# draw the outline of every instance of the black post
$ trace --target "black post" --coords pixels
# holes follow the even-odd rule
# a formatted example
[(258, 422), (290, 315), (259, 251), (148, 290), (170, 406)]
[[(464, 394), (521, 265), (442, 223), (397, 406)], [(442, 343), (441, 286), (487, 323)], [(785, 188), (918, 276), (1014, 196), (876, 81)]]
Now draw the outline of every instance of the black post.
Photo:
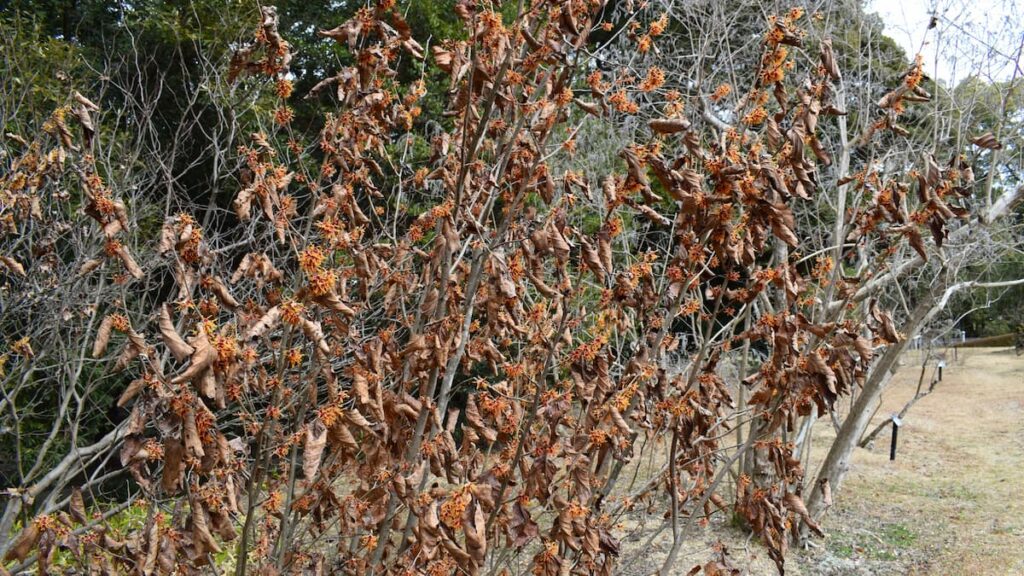
[(892, 443), (889, 444), (889, 460), (891, 461), (896, 459), (896, 437), (899, 433), (899, 427), (901, 423), (898, 416), (893, 416), (893, 436)]
[(943, 367), (943, 363), (938, 364), (938, 381), (942, 382), (943, 376), (942, 378)]
[(893, 440), (889, 447), (889, 460), (896, 460), (896, 434), (899, 433), (899, 426), (896, 425), (896, 422), (893, 422)]

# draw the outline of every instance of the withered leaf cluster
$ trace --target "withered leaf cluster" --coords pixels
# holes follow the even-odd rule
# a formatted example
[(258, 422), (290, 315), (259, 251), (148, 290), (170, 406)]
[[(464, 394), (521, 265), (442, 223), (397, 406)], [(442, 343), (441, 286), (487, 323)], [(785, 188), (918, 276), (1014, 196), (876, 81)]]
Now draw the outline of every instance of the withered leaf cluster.
[[(233, 252), (213, 249), (204, 229), (192, 214), (168, 215), (152, 253), (174, 283), (166, 302), (129, 318), (112, 298), (100, 318), (91, 355), (133, 375), (118, 403), (130, 410), (119, 455), (150, 511), (142, 527), (127, 534), (73, 530), (88, 522), (78, 499), (67, 514), (30, 521), (9, 559), (45, 558), (59, 545), (102, 573), (199, 573), (225, 549), (255, 574), (484, 574), (519, 554), (535, 574), (612, 574), (620, 552), (620, 515), (655, 508), (668, 520), (706, 518), (731, 506), (761, 537), (781, 570), (789, 538), (802, 524), (821, 532), (803, 502), (804, 469), (781, 433), (812, 412), (822, 415), (863, 382), (877, 348), (901, 339), (890, 315), (873, 303), (865, 319), (845, 307), (861, 282), (823, 256), (812, 272), (795, 254), (809, 233), (795, 217), (801, 205), (828, 191), (818, 171), (833, 162), (818, 126), (841, 112), (832, 100), (841, 74), (828, 40), (799, 81), (788, 48), (805, 44), (795, 16), (773, 20), (765, 37), (759, 75), (745, 99), (744, 122), (724, 128), (679, 113), (649, 120), (650, 140), (622, 147), (623, 169), (594, 182), (554, 162), (572, 118), (617, 115), (618, 103), (599, 77), (584, 78), (577, 62), (603, 9), (600, 0), (532, 1), (510, 20), (479, 2), (456, 2), (467, 36), (435, 42), (425, 51), (393, 3), (381, 2), (321, 34), (351, 53), (350, 62), (311, 90), (330, 105), (323, 128), (305, 153), (283, 133), (253, 134), (240, 147), (241, 175), (233, 203), (241, 234), (266, 233)], [(924, 227), (940, 247), (951, 222), (964, 217), (973, 176), (960, 158), (943, 167), (928, 156), (917, 173), (884, 178), (866, 169), (840, 183), (872, 199), (850, 216), (849, 242), (904, 240), (925, 259)], [(393, 152), (415, 135), (424, 85), (398, 86), (396, 69), (401, 58), (424, 59), (450, 78), (447, 102), (453, 128), (431, 136), (429, 159), (408, 166)], [(146, 276), (124, 243), (131, 233), (125, 208), (79, 155), (74, 162), (106, 252), (81, 268), (84, 276), (113, 259), (134, 279)], [(48, 126), (53, 153), (33, 144), (0, 184), (5, 203), (26, 216), (37, 212), (34, 190), (78, 148), (61, 113)], [(282, 102), (290, 96), (289, 52), (273, 7), (263, 7), (256, 35), (232, 58), (229, 75), (272, 83)], [(759, 423), (749, 449), (762, 474), (738, 479), (735, 495), (719, 490), (739, 386), (749, 388), (748, 412)], [(618, 483), (643, 450), (656, 450), (664, 465), (644, 486), (631, 491)], [(766, 351), (766, 360), (741, 382), (729, 380), (728, 355), (746, 342)], [(896, 102), (923, 98), (918, 69), (878, 106), (888, 111), (878, 127), (896, 130)], [(46, 257), (5, 254), (0, 260), (13, 278), (26, 275)], [(738, 574), (721, 548), (715, 558), (689, 573)], [(74, 108), (87, 148), (94, 132), (88, 100)], [(627, 224), (663, 241), (642, 247)], [(844, 305), (832, 308), (816, 300), (826, 292)], [(699, 341), (695, 349), (679, 347), (682, 334)], [(685, 356), (685, 370), (672, 369), (671, 356)], [(427, 206), (412, 213), (410, 197)], [(996, 149), (991, 136), (975, 144)]]

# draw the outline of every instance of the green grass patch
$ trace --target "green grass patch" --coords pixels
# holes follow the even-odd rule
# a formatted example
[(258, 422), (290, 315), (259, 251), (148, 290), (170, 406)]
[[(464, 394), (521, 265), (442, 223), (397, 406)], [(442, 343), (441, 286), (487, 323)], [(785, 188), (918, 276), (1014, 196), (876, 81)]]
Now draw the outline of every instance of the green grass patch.
[(919, 536), (902, 524), (895, 523), (884, 525), (881, 531), (877, 533), (864, 530), (858, 530), (854, 532), (836, 534), (830, 548), (832, 553), (839, 558), (850, 559), (858, 557), (884, 561), (892, 561), (897, 559), (900, 551), (912, 548)]
[(855, 550), (853, 545), (848, 543), (844, 543), (837, 545), (834, 549), (834, 554), (839, 557), (847, 559), (852, 558), (854, 555)]

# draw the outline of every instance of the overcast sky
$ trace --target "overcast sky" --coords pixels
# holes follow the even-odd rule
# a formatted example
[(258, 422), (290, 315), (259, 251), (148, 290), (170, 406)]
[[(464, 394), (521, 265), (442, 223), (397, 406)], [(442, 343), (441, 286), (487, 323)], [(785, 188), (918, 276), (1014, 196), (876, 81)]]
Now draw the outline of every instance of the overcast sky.
[[(911, 58), (920, 51), (923, 55), (927, 72), (949, 82), (955, 82), (971, 74), (979, 74), (1005, 80), (1011, 77), (1015, 69), (1022, 67), (1019, 50), (1024, 34), (1024, 22), (1020, 14), (1024, 9), (1019, 1), (1011, 0), (868, 0), (869, 10), (878, 13), (885, 23), (886, 33), (901, 45)], [(929, 30), (928, 26), (931, 15), (936, 9), (940, 17), (936, 28)]]

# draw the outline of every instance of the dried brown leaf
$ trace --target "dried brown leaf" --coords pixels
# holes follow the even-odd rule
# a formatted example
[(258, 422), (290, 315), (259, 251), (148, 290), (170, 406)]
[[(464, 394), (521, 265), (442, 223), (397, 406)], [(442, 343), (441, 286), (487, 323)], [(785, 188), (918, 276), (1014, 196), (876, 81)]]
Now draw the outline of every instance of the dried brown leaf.
[(144, 274), (142, 270), (135, 261), (125, 245), (121, 245), (116, 249), (116, 254), (123, 264), (125, 268), (134, 278), (139, 279), (143, 278)]
[(13, 545), (7, 551), (4, 557), (4, 562), (10, 562), (16, 560), (19, 562), (23, 562), (35, 547), (39, 540), (42, 534), (35, 521), (30, 521)]
[(113, 318), (108, 315), (100, 323), (94, 343), (92, 353), (93, 358), (97, 358), (102, 357), (105, 353), (109, 343), (113, 326)]
[(990, 150), (999, 150), (1003, 148), (1002, 143), (998, 141), (994, 135), (990, 132), (986, 132), (986, 133), (970, 140), (972, 143), (982, 148)]
[(158, 325), (164, 342), (176, 360), (181, 361), (190, 356), (195, 352), (194, 348), (186, 342), (177, 331), (172, 321), (167, 303), (161, 307)]
[(315, 418), (306, 428), (305, 443), (304, 447), (302, 468), (304, 476), (308, 480), (313, 480), (316, 476), (320, 466), (321, 458), (325, 448), (327, 440), (327, 429), (319, 418)]
[(673, 134), (687, 130), (691, 127), (691, 123), (687, 120), (682, 118), (672, 118), (668, 119), (654, 119), (649, 122), (649, 126), (654, 133), (661, 134)]
[(0, 256), (0, 262), (12, 273), (23, 278), (25, 275), (25, 270), (22, 264), (12, 257), (6, 256)]

